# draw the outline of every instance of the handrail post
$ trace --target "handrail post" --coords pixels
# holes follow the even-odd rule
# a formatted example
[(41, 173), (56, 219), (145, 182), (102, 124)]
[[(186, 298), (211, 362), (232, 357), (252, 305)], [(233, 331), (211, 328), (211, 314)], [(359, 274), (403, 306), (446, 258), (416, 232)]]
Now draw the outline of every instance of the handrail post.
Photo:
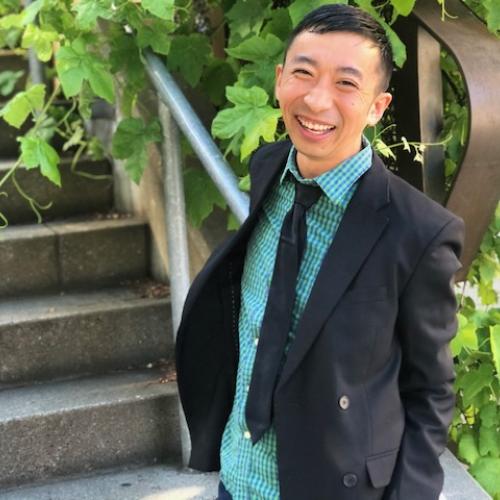
[[(163, 129), (162, 158), (164, 178), (165, 216), (171, 297), (172, 322), (175, 339), (181, 318), (183, 306), (190, 284), (189, 259), (187, 237), (187, 229), (185, 217), (185, 204), (182, 171), (179, 130), (169, 110), (160, 99), (159, 104), (159, 117)], [(180, 419), (180, 433), (183, 465), (187, 467), (191, 445), (188, 429), (180, 401), (178, 401), (178, 408)]]
[[(30, 79), (32, 84), (37, 84), (44, 83), (43, 66), (38, 58), (36, 53), (33, 48), (28, 48), (28, 59), (29, 71)], [(28, 7), (32, 2), (32, 0), (25, 0), (25, 6)]]

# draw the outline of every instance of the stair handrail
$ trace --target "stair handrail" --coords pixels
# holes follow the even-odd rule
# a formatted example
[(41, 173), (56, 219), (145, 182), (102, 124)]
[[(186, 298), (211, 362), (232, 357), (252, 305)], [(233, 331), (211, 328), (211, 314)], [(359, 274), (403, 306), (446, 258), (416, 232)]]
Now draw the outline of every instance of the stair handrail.
[(249, 197), (238, 188), (238, 180), (225, 158), (169, 72), (158, 56), (147, 50), (145, 56), (147, 62), (146, 69), (158, 93), (159, 98), (169, 108), (179, 127), (190, 143), (201, 162), (240, 223), (246, 219), (249, 211)]

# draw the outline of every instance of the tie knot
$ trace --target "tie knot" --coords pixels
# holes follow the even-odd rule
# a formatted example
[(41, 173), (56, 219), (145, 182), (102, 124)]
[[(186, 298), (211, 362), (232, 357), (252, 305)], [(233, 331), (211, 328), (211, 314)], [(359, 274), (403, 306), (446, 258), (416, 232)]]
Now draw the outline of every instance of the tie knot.
[(310, 208), (317, 201), (321, 195), (321, 188), (316, 185), (310, 185), (301, 183), (295, 180), (295, 198), (294, 202), (299, 204), (303, 206), (306, 210)]

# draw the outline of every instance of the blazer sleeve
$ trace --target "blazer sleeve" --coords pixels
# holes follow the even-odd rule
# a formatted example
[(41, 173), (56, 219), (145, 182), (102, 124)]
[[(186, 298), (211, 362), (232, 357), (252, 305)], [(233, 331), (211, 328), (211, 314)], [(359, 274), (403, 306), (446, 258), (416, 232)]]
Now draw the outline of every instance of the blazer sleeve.
[(395, 469), (390, 483), (385, 491), (383, 500), (438, 500), (443, 484), (444, 476), (438, 457), (445, 449), (448, 431), (452, 418), (455, 400), (453, 391), (454, 371), (449, 345), (457, 329), (456, 311), (457, 307), (453, 285), (455, 272), (461, 267), (459, 260), (463, 243), (464, 225), (461, 219), (453, 217), (436, 235), (423, 253), (400, 297), (396, 331), (402, 345), (402, 361), (400, 373), (400, 393), (405, 412), (405, 430)]
[(249, 212), (251, 213), (255, 206), (256, 196), (256, 188), (255, 184), (256, 176), (256, 172), (259, 163), (258, 160), (256, 162), (256, 158), (259, 148), (252, 153), (249, 161), (248, 168), (250, 179), (250, 193), (249, 191), (250, 201)]

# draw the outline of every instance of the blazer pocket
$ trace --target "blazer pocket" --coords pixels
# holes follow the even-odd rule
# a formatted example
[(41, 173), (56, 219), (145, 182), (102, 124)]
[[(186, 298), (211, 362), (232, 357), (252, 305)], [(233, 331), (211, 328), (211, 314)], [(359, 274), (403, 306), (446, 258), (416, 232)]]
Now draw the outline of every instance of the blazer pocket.
[(377, 286), (375, 287), (358, 287), (350, 290), (345, 293), (342, 301), (352, 303), (362, 302), (381, 301), (386, 299), (388, 295), (387, 287), (383, 286)]
[(399, 449), (389, 451), (368, 457), (366, 461), (366, 466), (371, 483), (374, 488), (380, 488), (385, 487), (390, 483), (395, 466), (399, 450)]

